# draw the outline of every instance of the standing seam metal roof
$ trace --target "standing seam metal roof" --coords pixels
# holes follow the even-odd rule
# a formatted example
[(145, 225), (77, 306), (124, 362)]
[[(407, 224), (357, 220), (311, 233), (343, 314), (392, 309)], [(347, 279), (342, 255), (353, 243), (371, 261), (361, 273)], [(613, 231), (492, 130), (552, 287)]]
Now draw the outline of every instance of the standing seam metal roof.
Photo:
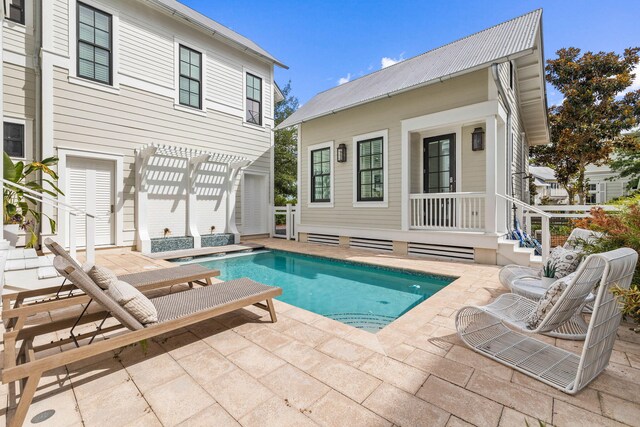
[(364, 103), (397, 92), (401, 91), (484, 65), (489, 65), (497, 61), (531, 49), (535, 47), (537, 33), (541, 22), (542, 10), (539, 9), (526, 14), (393, 65), (318, 94), (305, 104), (277, 127), (284, 128), (340, 110)]

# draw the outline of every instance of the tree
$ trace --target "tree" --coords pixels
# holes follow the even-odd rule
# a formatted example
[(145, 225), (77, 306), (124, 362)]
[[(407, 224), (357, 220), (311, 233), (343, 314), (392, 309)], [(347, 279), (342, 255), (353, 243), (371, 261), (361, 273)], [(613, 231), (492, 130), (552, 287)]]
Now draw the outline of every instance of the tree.
[[(275, 131), (274, 156), (274, 182), (275, 204), (280, 205), (288, 203), (296, 203), (297, 191), (297, 130), (294, 126), (289, 128)], [(294, 112), (296, 111), (299, 105), (297, 98), (291, 94), (292, 90), (290, 80), (281, 91), (284, 96), (284, 100), (275, 105), (275, 125), (277, 126)]]
[(580, 56), (580, 49), (572, 47), (557, 50), (557, 59), (548, 60), (545, 68), (547, 81), (566, 97), (562, 104), (549, 108), (549, 121), (551, 133), (551, 144), (547, 146), (533, 147), (531, 151), (534, 162), (551, 167), (556, 171), (558, 181), (569, 193), (570, 203), (574, 203), (574, 197), (578, 194), (581, 205), (585, 201), (589, 184), (585, 178), (585, 170), (588, 165), (600, 166), (609, 162), (610, 156), (615, 149), (631, 149), (636, 142), (628, 135), (620, 132), (631, 129), (640, 123), (640, 90), (624, 92), (631, 86), (634, 77), (633, 70), (639, 59), (638, 53), (640, 48), (630, 48), (625, 50), (622, 56), (612, 52), (587, 52)]
[(636, 143), (635, 147), (622, 149), (617, 151), (615, 157), (611, 160), (610, 166), (613, 171), (617, 172), (620, 178), (629, 178), (629, 187), (634, 188), (638, 187), (640, 176), (640, 130), (632, 135), (635, 139)]

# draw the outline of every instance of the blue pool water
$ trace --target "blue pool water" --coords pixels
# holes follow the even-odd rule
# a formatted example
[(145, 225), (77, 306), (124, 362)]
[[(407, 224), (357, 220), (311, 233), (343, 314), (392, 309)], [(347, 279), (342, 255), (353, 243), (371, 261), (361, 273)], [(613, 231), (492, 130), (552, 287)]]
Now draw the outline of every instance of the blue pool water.
[(206, 267), (221, 270), (220, 280), (228, 280), (243, 277), (248, 277), (258, 282), (281, 287), (284, 292), (278, 299), (287, 303), (371, 332), (376, 332), (453, 281), (454, 278), (414, 273), (361, 264), (340, 261), (280, 251), (270, 251), (248, 255), (201, 262)]

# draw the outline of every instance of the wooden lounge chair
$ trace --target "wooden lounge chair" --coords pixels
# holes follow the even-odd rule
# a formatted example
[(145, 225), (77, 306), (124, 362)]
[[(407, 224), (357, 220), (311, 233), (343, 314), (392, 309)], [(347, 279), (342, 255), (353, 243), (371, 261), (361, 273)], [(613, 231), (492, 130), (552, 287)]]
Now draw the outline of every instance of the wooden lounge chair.
[[(72, 282), (64, 283), (60, 286), (44, 288), (30, 291), (24, 291), (2, 295), (2, 319), (6, 328), (14, 327), (15, 322), (25, 322), (28, 317), (37, 312), (49, 311), (87, 302), (89, 297), (72, 293), (78, 289)], [(142, 292), (169, 287), (180, 284), (189, 284), (191, 288), (194, 282), (201, 285), (212, 285), (212, 278), (219, 276), (219, 270), (209, 269), (198, 264), (188, 264), (179, 266), (121, 275), (117, 279), (127, 282)], [(81, 267), (65, 249), (52, 239), (47, 238), (44, 243), (56, 256), (60, 256), (67, 260), (74, 268), (81, 269)]]
[[(627, 247), (612, 251), (589, 256), (579, 268), (574, 278), (535, 330), (527, 329), (526, 319), (535, 308), (537, 302), (512, 294), (501, 295), (495, 302), (483, 307), (462, 307), (456, 317), (456, 328), (461, 339), (475, 351), (569, 394), (576, 394), (605, 369), (609, 362), (621, 317), (620, 304), (610, 290), (614, 285), (625, 289), (629, 288), (638, 258), (637, 252)], [(536, 333), (552, 331), (569, 321), (583, 303), (585, 298), (593, 288), (594, 277), (600, 278), (598, 289), (581, 356), (538, 340), (519, 332)]]
[[(158, 313), (158, 323), (144, 325), (139, 322), (104, 291), (83, 271), (58, 255), (54, 260), (54, 265), (59, 272), (82, 290), (90, 298), (108, 312), (118, 321), (116, 325), (78, 337), (68, 338), (49, 344), (33, 346), (35, 336), (32, 329), (22, 329), (15, 327), (4, 334), (4, 368), (2, 372), (2, 382), (14, 384), (19, 381), (22, 385), (18, 403), (8, 425), (12, 427), (22, 425), (41, 377), (45, 372), (116, 349), (215, 317), (251, 305), (255, 305), (269, 312), (272, 323), (277, 321), (272, 299), (282, 294), (282, 289), (261, 284), (245, 278), (218, 283), (213, 286), (201, 287), (150, 299)], [(54, 322), (39, 330), (39, 334), (59, 330), (61, 325)], [(39, 358), (39, 352), (59, 346), (62, 352), (53, 353), (49, 352)], [(94, 341), (93, 338), (108, 332), (115, 332), (107, 339)], [(71, 342), (76, 342), (76, 347), (68, 348)], [(117, 330), (124, 330), (120, 335)], [(20, 342), (20, 348), (15, 347)], [(88, 342), (85, 338), (92, 338)]]

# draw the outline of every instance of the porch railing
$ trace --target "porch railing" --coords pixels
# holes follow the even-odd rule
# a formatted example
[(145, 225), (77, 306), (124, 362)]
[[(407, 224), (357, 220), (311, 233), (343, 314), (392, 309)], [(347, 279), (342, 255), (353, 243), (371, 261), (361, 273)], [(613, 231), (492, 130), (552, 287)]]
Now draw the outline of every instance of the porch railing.
[(485, 194), (474, 192), (461, 192), (459, 193), (422, 193), (410, 195), (410, 229), (421, 230), (485, 231)]
[(297, 240), (295, 223), (296, 225), (296, 217), (298, 213), (298, 207), (288, 204), (284, 207), (280, 206), (274, 207), (272, 218), (273, 219), (271, 237), (287, 239), (288, 240)]

